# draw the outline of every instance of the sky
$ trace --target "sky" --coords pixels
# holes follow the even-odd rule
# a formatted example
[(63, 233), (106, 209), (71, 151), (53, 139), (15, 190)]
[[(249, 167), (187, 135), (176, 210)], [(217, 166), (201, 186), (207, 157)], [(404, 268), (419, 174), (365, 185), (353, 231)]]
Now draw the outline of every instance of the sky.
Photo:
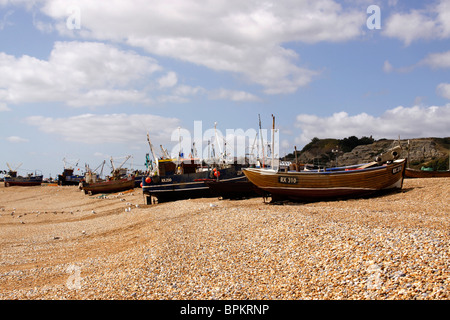
[[(344, 138), (349, 136), (397, 139), (450, 136), (450, 0), (421, 1), (401, 0), (361, 0), (357, 1), (309, 0), (246, 1), (222, 0), (207, 1), (81, 0), (0, 0), (0, 170), (19, 167), (19, 174), (41, 171), (45, 177), (55, 177), (63, 171), (64, 163), (84, 171), (85, 163), (94, 169), (106, 161), (105, 170), (109, 170), (111, 157), (117, 167), (130, 155), (124, 166), (143, 171), (146, 153), (150, 153), (147, 132), (158, 157), (162, 155), (160, 145), (174, 155), (181, 149), (187, 155), (193, 140), (201, 157), (208, 156), (208, 139), (213, 143), (215, 128), (221, 137), (215, 145), (218, 153), (226, 140), (228, 147), (242, 143), (247, 153), (255, 149), (255, 141), (270, 142), (273, 114), (277, 131), (277, 155), (282, 156), (302, 147), (314, 138)], [(266, 133), (259, 134), (259, 118)], [(239, 133), (247, 137), (239, 141)]]

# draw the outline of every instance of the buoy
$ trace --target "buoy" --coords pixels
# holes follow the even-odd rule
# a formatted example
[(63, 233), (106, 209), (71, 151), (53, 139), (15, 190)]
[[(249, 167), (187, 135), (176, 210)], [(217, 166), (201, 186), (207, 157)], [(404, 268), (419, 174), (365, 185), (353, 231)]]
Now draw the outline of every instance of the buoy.
[(142, 181), (140, 184), (141, 189), (143, 186)]
[(151, 183), (151, 178), (149, 177), (148, 176), (145, 180), (146, 183)]

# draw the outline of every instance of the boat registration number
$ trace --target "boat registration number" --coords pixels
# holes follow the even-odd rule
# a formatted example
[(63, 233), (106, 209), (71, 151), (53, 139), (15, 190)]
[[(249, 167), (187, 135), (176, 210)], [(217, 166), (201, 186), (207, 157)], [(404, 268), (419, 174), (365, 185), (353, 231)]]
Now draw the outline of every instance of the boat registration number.
[(172, 182), (172, 178), (163, 178), (162, 177), (161, 182), (165, 183), (170, 182)]
[(298, 180), (297, 177), (288, 177), (280, 176), (278, 180), (280, 182), (278, 183), (289, 184), (297, 184)]
[(396, 167), (392, 169), (392, 174), (395, 174), (401, 171), (402, 169), (402, 167), (400, 166), (398, 167)]

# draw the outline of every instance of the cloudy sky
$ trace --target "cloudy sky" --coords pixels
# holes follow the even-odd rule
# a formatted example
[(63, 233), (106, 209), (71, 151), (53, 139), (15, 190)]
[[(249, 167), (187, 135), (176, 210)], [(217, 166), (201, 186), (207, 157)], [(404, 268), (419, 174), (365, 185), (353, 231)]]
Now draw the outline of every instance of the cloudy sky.
[(111, 157), (120, 162), (129, 154), (133, 157), (126, 163), (142, 170), (149, 148), (146, 138), (147, 131), (158, 152), (160, 144), (170, 151), (176, 148), (179, 128), (194, 135), (194, 123), (201, 121), (201, 137), (207, 141), (206, 132), (216, 124), (220, 133), (240, 129), (247, 132), (258, 129), (258, 113), (263, 127), (270, 130), (274, 114), (279, 134), (281, 155), (291, 152), (296, 145), (299, 150), (313, 138), (344, 138), (352, 135), (385, 138), (444, 137), (450, 134), (450, 0), (420, 1), (403, 0), (359, 1), (308, 0), (248, 1), (221, 0), (205, 1), (188, 0), (178, 1), (110, 0), (106, 1), (22, 0), (0, 0), (0, 169), (7, 170), (6, 163), (29, 171), (39, 170), (54, 177), (63, 170), (63, 157), (82, 166), (87, 163), (94, 168)]

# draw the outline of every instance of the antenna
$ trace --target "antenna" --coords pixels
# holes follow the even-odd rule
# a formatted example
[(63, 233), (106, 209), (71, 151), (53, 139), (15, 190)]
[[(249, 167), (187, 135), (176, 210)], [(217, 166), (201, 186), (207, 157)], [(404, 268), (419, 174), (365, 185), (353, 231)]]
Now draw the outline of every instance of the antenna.
[(260, 135), (261, 141), (262, 155), (263, 167), (265, 167), (265, 161), (264, 146), (263, 137), (261, 131), (262, 130), (261, 125), (261, 121), (260, 114), (258, 114), (259, 119), (259, 123)]

